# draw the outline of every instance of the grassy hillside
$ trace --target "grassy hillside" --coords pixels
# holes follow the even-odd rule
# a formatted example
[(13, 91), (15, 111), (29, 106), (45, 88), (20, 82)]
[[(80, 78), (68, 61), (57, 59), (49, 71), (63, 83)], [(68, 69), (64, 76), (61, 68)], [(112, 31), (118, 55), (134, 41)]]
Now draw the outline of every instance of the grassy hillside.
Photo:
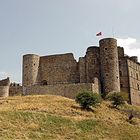
[[(57, 96), (44, 95), (40, 96), (31, 96), (15, 97), (11, 97), (4, 99), (0, 98), (0, 140), (60, 140), (118, 140), (140, 140), (140, 119), (134, 117), (134, 124), (130, 124), (127, 120), (128, 118), (128, 114), (126, 114), (120, 110), (114, 109), (109, 106), (109, 103), (105, 102), (96, 108), (95, 108), (93, 112), (89, 112), (81, 110), (78, 105), (73, 100)], [(131, 109), (136, 110), (140, 113), (140, 108), (138, 107), (124, 106), (120, 109)]]

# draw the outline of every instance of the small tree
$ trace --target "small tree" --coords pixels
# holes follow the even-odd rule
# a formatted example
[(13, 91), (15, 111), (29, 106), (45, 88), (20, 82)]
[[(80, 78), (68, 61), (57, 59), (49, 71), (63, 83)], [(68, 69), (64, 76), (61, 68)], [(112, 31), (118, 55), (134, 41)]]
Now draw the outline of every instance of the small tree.
[(121, 105), (125, 103), (125, 99), (121, 93), (115, 93), (117, 92), (113, 93), (110, 93), (108, 96), (109, 99), (114, 107), (117, 108), (119, 104), (120, 105)]
[(96, 104), (101, 102), (101, 98), (99, 94), (91, 92), (85, 91), (80, 93), (76, 96), (76, 102), (80, 104), (80, 106), (84, 109), (89, 109), (91, 105), (92, 106), (95, 106)]

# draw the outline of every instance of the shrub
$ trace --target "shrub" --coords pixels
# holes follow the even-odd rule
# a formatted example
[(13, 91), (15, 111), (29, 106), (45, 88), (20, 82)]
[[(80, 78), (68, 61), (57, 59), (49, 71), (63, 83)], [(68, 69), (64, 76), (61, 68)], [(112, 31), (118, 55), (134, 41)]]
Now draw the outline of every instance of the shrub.
[(116, 93), (111, 93), (108, 95), (108, 99), (111, 101), (112, 105), (116, 108), (120, 105), (124, 104), (125, 102), (125, 97), (124, 97), (122, 93), (121, 95), (121, 92), (118, 93), (114, 92)]
[(84, 91), (84, 92), (79, 93), (76, 97), (76, 102), (80, 104), (80, 106), (84, 109), (88, 109), (91, 107), (89, 106), (94, 106), (101, 102), (101, 98), (99, 94), (91, 92)]

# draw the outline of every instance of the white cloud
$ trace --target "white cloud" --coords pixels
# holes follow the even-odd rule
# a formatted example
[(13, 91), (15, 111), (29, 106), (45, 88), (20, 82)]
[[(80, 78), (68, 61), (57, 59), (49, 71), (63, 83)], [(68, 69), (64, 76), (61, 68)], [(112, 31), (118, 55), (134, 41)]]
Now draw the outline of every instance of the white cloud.
[(121, 38), (117, 38), (117, 45), (123, 47), (124, 47), (125, 54), (129, 55), (130, 56), (137, 56), (140, 63), (140, 41), (136, 40), (138, 39), (132, 38), (123, 38), (125, 39)]

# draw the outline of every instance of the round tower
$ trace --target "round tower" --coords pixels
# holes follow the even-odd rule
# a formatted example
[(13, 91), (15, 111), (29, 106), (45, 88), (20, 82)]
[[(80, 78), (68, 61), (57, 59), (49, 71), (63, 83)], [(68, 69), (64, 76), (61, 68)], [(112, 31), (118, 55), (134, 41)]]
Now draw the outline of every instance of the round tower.
[(25, 86), (30, 86), (36, 84), (37, 80), (36, 82), (37, 78), (39, 65), (39, 58), (41, 58), (37, 55), (33, 54), (26, 54), (28, 55), (24, 55), (23, 58), (23, 70), (22, 81), (22, 85)]
[(120, 92), (120, 84), (119, 73), (118, 56), (117, 44), (117, 40), (113, 38), (104, 38), (106, 39), (102, 39), (99, 41), (100, 49), (100, 54), (101, 70), (101, 74), (102, 88), (102, 92), (106, 94), (112, 92)]

